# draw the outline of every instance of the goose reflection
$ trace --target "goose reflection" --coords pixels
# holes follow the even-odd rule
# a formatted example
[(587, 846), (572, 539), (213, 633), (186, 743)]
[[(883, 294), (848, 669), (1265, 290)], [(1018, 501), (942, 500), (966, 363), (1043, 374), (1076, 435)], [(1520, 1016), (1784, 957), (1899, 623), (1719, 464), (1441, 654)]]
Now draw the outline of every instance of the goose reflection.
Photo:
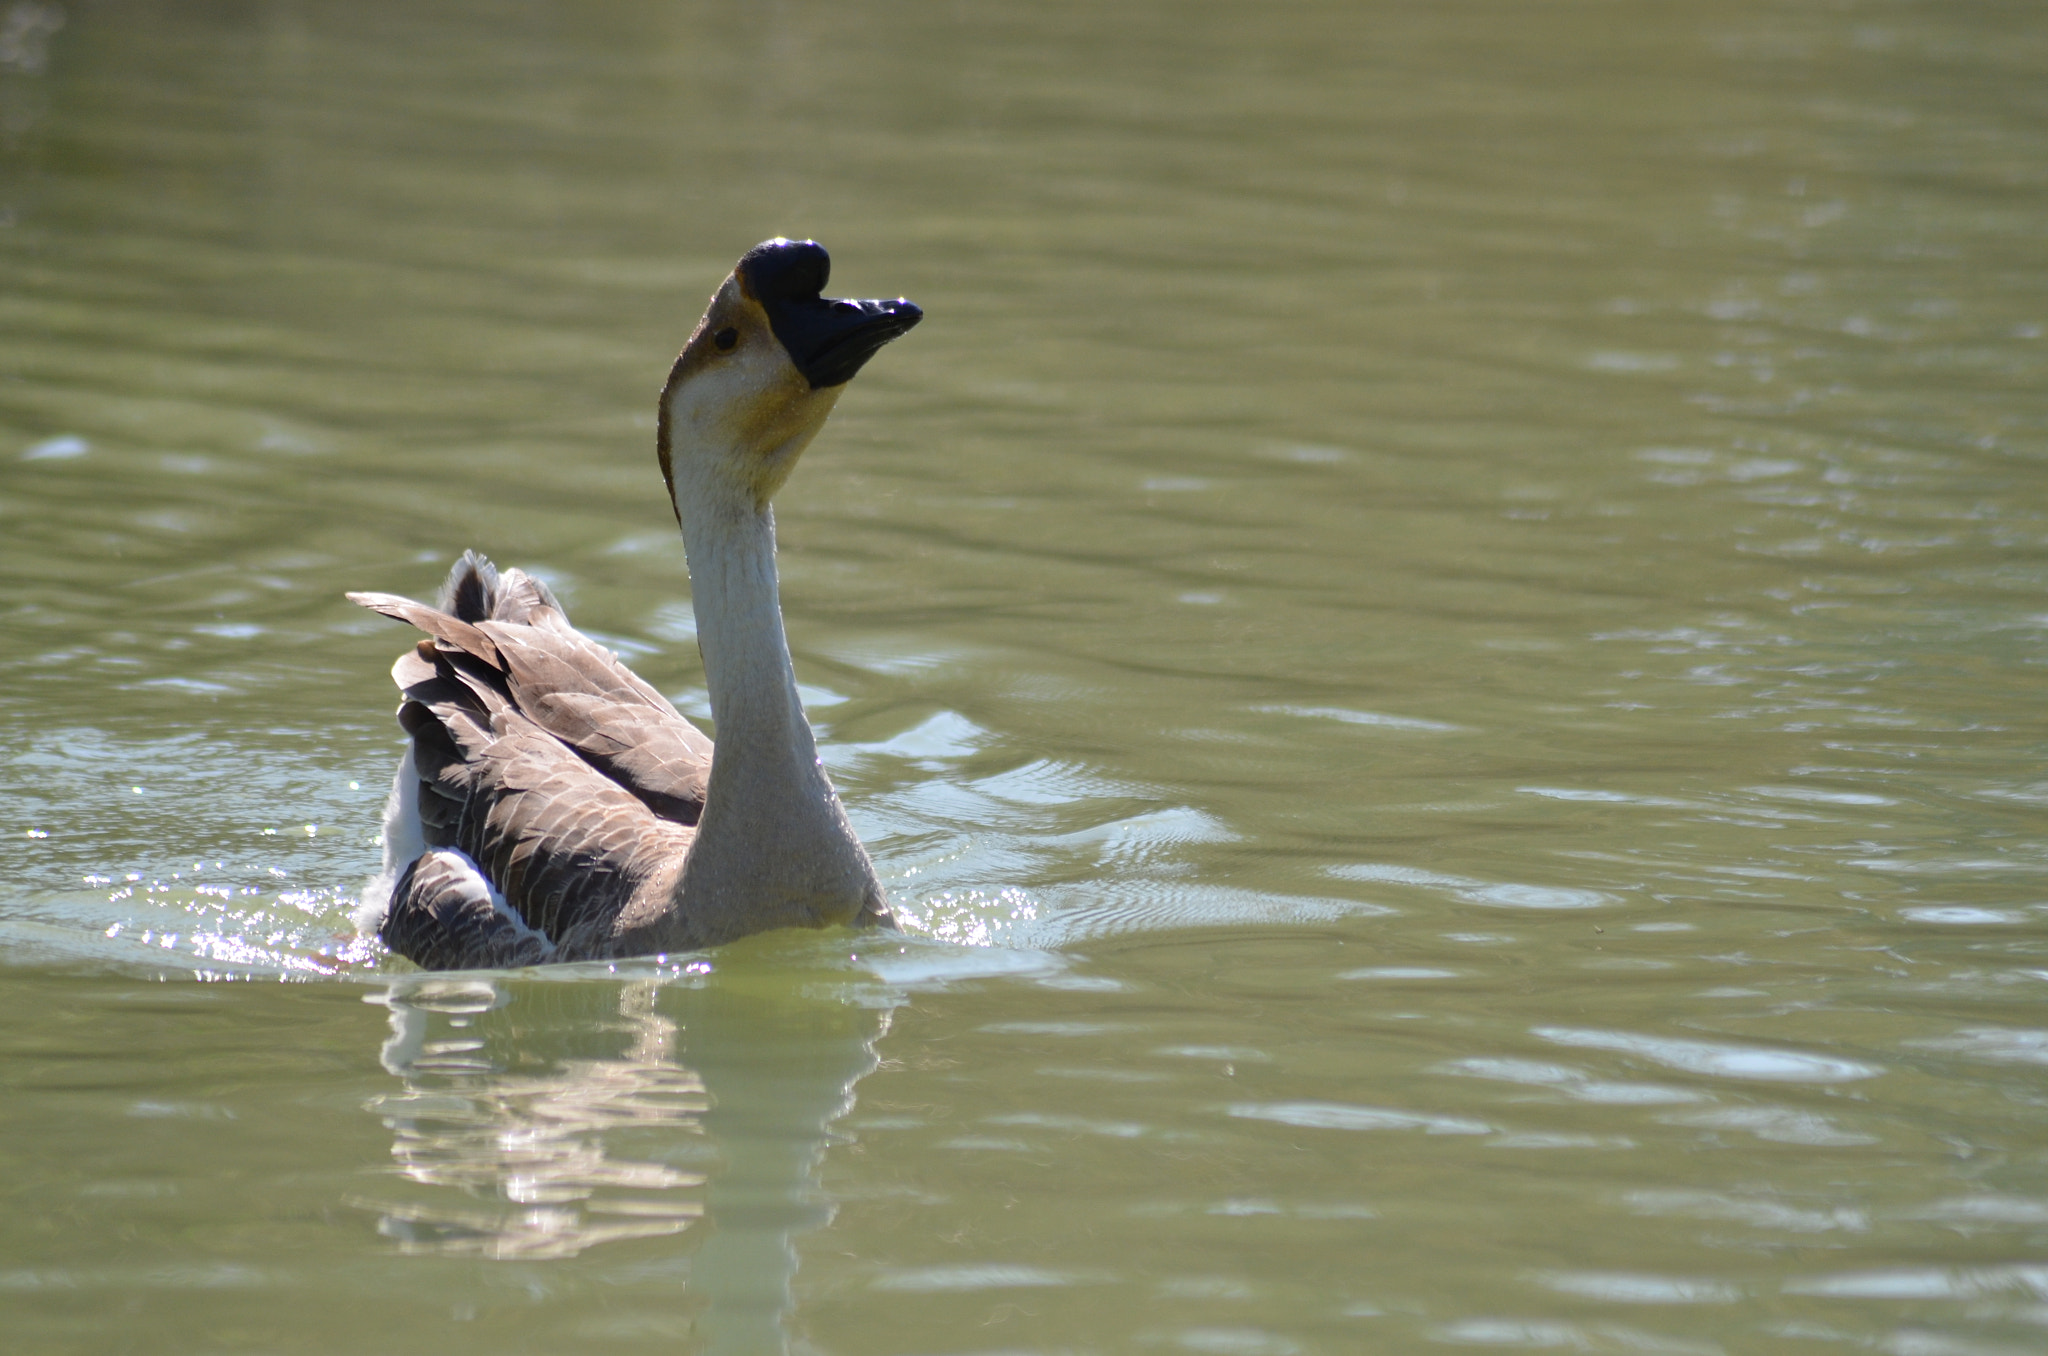
[[(368, 1103), (393, 1133), (392, 1155), (407, 1181), (451, 1190), (428, 1201), (381, 1205), (379, 1230), (408, 1251), (527, 1259), (571, 1256), (599, 1243), (680, 1233), (703, 1215), (705, 1175), (666, 1162), (620, 1156), (612, 1144), (634, 1129), (700, 1137), (709, 1099), (701, 1077), (675, 1061), (677, 1024), (654, 1009), (658, 984), (628, 983), (617, 991), (617, 1030), (626, 1033), (625, 1053), (613, 1058), (567, 1058), (545, 1073), (525, 1074), (500, 1070), (476, 1018), (504, 1006), (507, 993), (488, 981), (437, 982), (387, 994), (393, 1032), (381, 1051), (382, 1064), (406, 1086)], [(437, 1017), (452, 1034), (436, 1040)]]
[(403, 1252), (525, 1261), (570, 1258), (601, 1244), (675, 1249), (687, 1258), (686, 1306), (710, 1352), (784, 1351), (798, 1236), (829, 1223), (834, 1209), (816, 1179), (833, 1123), (852, 1108), (856, 1083), (879, 1063), (874, 1046), (889, 1024), (886, 1009), (859, 1002), (843, 974), (830, 983), (740, 965), (735, 973), (623, 982), (411, 976), (370, 999), (388, 1007), (390, 1028), (380, 1061), (401, 1086), (366, 1103), (390, 1131), (399, 1187), (386, 1199), (359, 1199)]

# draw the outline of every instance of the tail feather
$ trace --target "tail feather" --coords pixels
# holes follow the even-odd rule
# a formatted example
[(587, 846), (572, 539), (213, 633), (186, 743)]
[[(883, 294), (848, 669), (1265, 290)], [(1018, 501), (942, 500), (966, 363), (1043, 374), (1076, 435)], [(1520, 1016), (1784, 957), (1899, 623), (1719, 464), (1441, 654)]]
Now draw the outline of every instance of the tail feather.
[(542, 608), (563, 612), (558, 599), (543, 581), (517, 568), (499, 571), (488, 558), (471, 548), (454, 565), (438, 599), (439, 609), (467, 623), (490, 621), (530, 623), (538, 619), (533, 615)]
[(501, 582), (499, 572), (488, 558), (470, 548), (453, 566), (438, 598), (438, 608), (469, 624), (492, 619)]

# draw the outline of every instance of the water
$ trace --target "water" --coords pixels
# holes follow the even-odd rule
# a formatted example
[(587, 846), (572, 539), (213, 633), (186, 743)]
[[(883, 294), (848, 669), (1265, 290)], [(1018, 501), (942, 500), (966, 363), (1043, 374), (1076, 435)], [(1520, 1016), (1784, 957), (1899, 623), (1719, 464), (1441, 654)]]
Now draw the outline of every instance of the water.
[[(10, 1351), (675, 1350), (729, 1353), (1310, 1352), (1436, 1350), (2031, 1352), (2048, 1342), (2048, 859), (2043, 664), (2048, 661), (2048, 292), (2041, 280), (2048, 38), (2025, 5), (756, 5), (8, 4), (0, 10), (0, 926), (0, 1308)], [(403, 631), (339, 600), (347, 587), (425, 593), (464, 545), (545, 574), (580, 621), (701, 713), (682, 559), (651, 455), (653, 392), (708, 293), (742, 249), (775, 232), (824, 239), (846, 294), (909, 294), (929, 319), (865, 370), (779, 503), (791, 644), (833, 772), (907, 925), (902, 937), (765, 936), (708, 956), (451, 981), (408, 973), (349, 927), (397, 747), (386, 671)]]

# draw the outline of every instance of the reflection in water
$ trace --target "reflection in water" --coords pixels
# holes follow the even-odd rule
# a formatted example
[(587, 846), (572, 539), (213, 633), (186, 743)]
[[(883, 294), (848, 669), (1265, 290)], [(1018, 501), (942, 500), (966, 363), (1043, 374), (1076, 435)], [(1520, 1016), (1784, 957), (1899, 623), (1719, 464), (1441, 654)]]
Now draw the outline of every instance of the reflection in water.
[(403, 1252), (523, 1260), (570, 1258), (595, 1246), (688, 1234), (688, 1286), (677, 1303), (699, 1317), (703, 1351), (745, 1353), (785, 1351), (798, 1235), (829, 1223), (831, 1209), (815, 1177), (834, 1122), (852, 1108), (854, 1084), (877, 1065), (875, 1043), (887, 1028), (888, 1012), (859, 1002), (844, 981), (800, 989), (786, 968), (755, 975), (741, 961), (732, 972), (692, 977), (694, 986), (658, 980), (558, 982), (410, 977), (374, 998), (391, 1011), (381, 1062), (404, 1086), (366, 1104), (390, 1130), (400, 1180), (426, 1190), (403, 1199), (359, 1199)]
[(409, 1251), (484, 1255), (495, 1258), (569, 1257), (599, 1243), (678, 1233), (703, 1214), (703, 1176), (655, 1162), (612, 1157), (605, 1144), (608, 1132), (659, 1128), (700, 1135), (707, 1101), (701, 1078), (675, 1062), (676, 1023), (654, 1011), (656, 983), (630, 983), (618, 992), (618, 1014), (631, 1037), (621, 1058), (565, 1060), (550, 1073), (523, 1076), (498, 1072), (482, 1038), (430, 1040), (435, 1015), (465, 1026), (504, 1003), (505, 994), (488, 981), (443, 981), (387, 995), (393, 1033), (381, 1053), (386, 1069), (405, 1080), (405, 1091), (374, 1098), (369, 1106), (393, 1132), (392, 1153), (407, 1180), (455, 1190), (453, 1196), (417, 1204), (381, 1205), (379, 1230)]

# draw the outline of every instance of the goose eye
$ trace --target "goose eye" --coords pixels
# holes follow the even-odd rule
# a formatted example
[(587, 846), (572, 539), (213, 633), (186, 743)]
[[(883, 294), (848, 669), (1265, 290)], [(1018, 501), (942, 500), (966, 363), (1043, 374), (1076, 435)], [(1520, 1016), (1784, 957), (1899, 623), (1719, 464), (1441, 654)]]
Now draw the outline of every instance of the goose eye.
[(730, 352), (736, 345), (739, 338), (737, 328), (727, 327), (715, 333), (713, 337), (714, 344), (720, 352)]

